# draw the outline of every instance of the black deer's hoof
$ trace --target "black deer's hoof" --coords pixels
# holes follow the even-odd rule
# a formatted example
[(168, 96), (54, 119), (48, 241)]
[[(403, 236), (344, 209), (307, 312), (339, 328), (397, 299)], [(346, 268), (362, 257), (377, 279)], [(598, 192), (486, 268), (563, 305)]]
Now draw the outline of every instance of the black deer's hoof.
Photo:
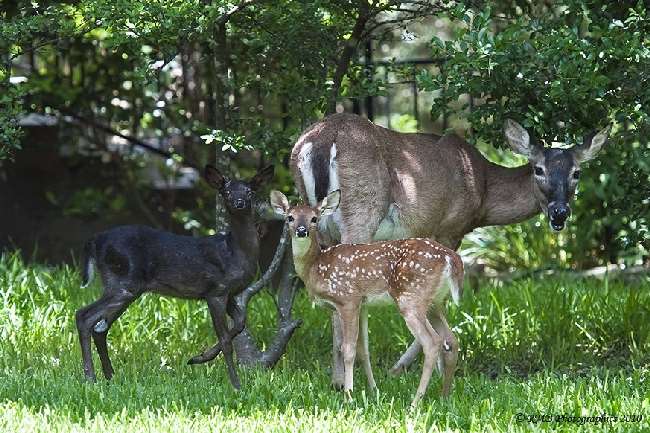
[(201, 362), (201, 355), (200, 355), (193, 357), (187, 361), (187, 365), (191, 365), (200, 364)]

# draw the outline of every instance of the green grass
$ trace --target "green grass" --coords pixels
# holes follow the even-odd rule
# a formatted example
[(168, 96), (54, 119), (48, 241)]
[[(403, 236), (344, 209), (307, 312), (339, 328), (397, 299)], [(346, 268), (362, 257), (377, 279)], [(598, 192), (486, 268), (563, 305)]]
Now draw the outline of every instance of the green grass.
[[(313, 305), (302, 292), (298, 298), (294, 314), (305, 321), (292, 340), (287, 353), (273, 371), (239, 369), (244, 390), (236, 394), (228, 383), (222, 357), (207, 365), (190, 367), (184, 362), (215, 341), (206, 307), (200, 303), (146, 296), (134, 304), (110, 331), (109, 346), (117, 376), (112, 382), (85, 383), (83, 379), (73, 311), (97, 297), (99, 285), (81, 290), (77, 270), (67, 267), (26, 266), (17, 255), (5, 255), (0, 261), (0, 432), (27, 431), (177, 432), (238, 431), (244, 432), (289, 431), (321, 432), (338, 431), (470, 431), (481, 432), (524, 431), (650, 431), (650, 293), (648, 281), (632, 285), (594, 281), (525, 280), (498, 287), (486, 285), (476, 294), (467, 292), (460, 308), (450, 307), (448, 317), (461, 343), (461, 358), (451, 399), (442, 402), (438, 397), (441, 382), (435, 377), (420, 407), (410, 412), (409, 405), (419, 379), (419, 367), (395, 379), (386, 372), (411, 339), (394, 307), (371, 309), (370, 326), (371, 355), (380, 393), (378, 397), (367, 395), (362, 370), (355, 371), (356, 386), (351, 404), (329, 386), (330, 339), (329, 312)], [(644, 415), (642, 422), (593, 425), (517, 422), (516, 414), (615, 415)], [(249, 318), (255, 335), (268, 342), (275, 329), (274, 305), (266, 293), (255, 298)]]

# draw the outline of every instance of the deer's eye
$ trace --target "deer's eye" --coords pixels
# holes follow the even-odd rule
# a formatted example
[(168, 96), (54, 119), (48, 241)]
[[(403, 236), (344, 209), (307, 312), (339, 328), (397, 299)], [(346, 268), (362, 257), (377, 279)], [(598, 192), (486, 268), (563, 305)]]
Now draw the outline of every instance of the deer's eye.
[(317, 217), (314, 216), (313, 218), (312, 216), (311, 223), (315, 224), (317, 221)]
[(294, 217), (291, 215), (290, 214), (287, 218), (288, 223), (289, 222), (293, 222), (294, 221)]
[(580, 170), (575, 170), (573, 173), (573, 178), (577, 180), (578, 179), (580, 178)]
[(544, 174), (544, 169), (540, 166), (535, 166), (534, 171), (535, 175), (538, 176), (543, 176)]

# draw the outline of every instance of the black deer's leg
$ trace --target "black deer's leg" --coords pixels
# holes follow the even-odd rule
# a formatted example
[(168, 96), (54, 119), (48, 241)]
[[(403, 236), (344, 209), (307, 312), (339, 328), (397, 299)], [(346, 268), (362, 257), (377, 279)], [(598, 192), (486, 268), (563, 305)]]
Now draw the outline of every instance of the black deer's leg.
[(96, 379), (92, 358), (91, 343), (91, 334), (95, 341), (102, 364), (104, 374), (108, 379), (112, 374), (112, 368), (108, 356), (106, 342), (106, 333), (109, 327), (128, 306), (136, 296), (123, 290), (117, 293), (106, 293), (98, 300), (80, 309), (76, 313), (76, 323), (79, 335), (83, 362), (84, 373), (86, 378), (91, 381), (95, 381)]
[(76, 319), (76, 324), (78, 331), (81, 350), (84, 374), (87, 379), (94, 382), (96, 379), (92, 358), (91, 339), (91, 330), (87, 324), (87, 318), (93, 315), (94, 312), (101, 308), (105, 300), (104, 296), (98, 300), (78, 310), (75, 315)]
[(92, 336), (98, 351), (104, 375), (107, 379), (111, 379), (114, 372), (108, 353), (107, 342), (107, 335), (109, 330), (112, 325), (124, 312), (128, 307), (138, 296), (124, 290), (117, 293), (113, 294), (109, 300), (104, 311), (102, 312), (101, 317), (93, 326)]
[(218, 356), (222, 349), (221, 340), (217, 344), (206, 350), (199, 355), (193, 357), (186, 363), (189, 365), (200, 364), (208, 362), (212, 360)]
[[(237, 302), (236, 298), (230, 297), (227, 303), (227, 310), (228, 314), (233, 320), (233, 327), (229, 333), (231, 340), (241, 333), (245, 326), (246, 318), (245, 310)], [(195, 356), (188, 361), (189, 365), (199, 364), (208, 362), (217, 357), (222, 350), (222, 342), (220, 341), (215, 345), (199, 355)]]
[(230, 380), (234, 388), (239, 389), (241, 385), (234, 366), (232, 340), (226, 322), (226, 307), (228, 299), (228, 294), (221, 296), (207, 297), (209, 310), (213, 321), (213, 324), (219, 340), (219, 344), (224, 354)]
[(230, 336), (232, 340), (243, 331), (246, 323), (246, 306), (242, 305), (238, 302), (236, 297), (229, 297), (227, 305), (227, 309), (228, 315), (232, 318), (233, 322), (233, 326), (230, 332)]

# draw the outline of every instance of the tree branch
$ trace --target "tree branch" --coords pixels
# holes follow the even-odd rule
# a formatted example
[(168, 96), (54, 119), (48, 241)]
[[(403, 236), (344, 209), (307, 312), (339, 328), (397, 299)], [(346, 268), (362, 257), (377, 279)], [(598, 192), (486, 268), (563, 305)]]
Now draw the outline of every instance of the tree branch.
[[(123, 134), (113, 129), (108, 126), (87, 118), (79, 114), (70, 111), (66, 109), (59, 109), (60, 112), (75, 119), (80, 122), (98, 129), (110, 134), (121, 138), (127, 141), (133, 146), (138, 146), (152, 153), (167, 159), (173, 158), (173, 154), (151, 145), (137, 138)], [(181, 164), (185, 166), (200, 170), (199, 166), (195, 163), (184, 158)]]
[(236, 301), (239, 306), (244, 312), (252, 296), (256, 294), (266, 285), (267, 285), (277, 270), (284, 256), (287, 240), (288, 230), (288, 226), (285, 222), (283, 229), (275, 254), (270, 265), (260, 280), (245, 289), (236, 297)]
[[(280, 309), (278, 309), (280, 317), (280, 326), (274, 342), (268, 350), (262, 353), (257, 350), (248, 334), (242, 343), (248, 355), (252, 351), (257, 351), (256, 356), (248, 358), (246, 363), (253, 364), (257, 362), (265, 366), (270, 367), (276, 363), (279, 358), (283, 353), (287, 343), (293, 332), (303, 322), (300, 320), (291, 320), (290, 315), (291, 305), (288, 306), (289, 313), (287, 314)], [(269, 282), (282, 263), (285, 255), (288, 231), (288, 226), (285, 222), (279, 243), (272, 261), (268, 268), (260, 280), (249, 286), (235, 297), (235, 301), (246, 319), (248, 301), (256, 294)], [(220, 342), (208, 349), (201, 354), (192, 358), (187, 364), (205, 363), (215, 358), (222, 350)], [(294, 294), (290, 294), (291, 302)]]
[(218, 18), (215, 23), (216, 26), (222, 25), (227, 23), (233, 15), (245, 8), (246, 8), (256, 3), (261, 3), (267, 0), (242, 0), (239, 4), (233, 7), (228, 11)]
[[(398, 15), (393, 18), (382, 20), (377, 20), (366, 29), (361, 37), (363, 39), (369, 37), (373, 32), (382, 27), (390, 25), (402, 25), (407, 22), (435, 15), (447, 9), (444, 5), (433, 4), (423, 1), (413, 1), (409, 2), (392, 2), (382, 8), (381, 12), (385, 14), (393, 14)], [(416, 7), (412, 8), (404, 7), (406, 5), (415, 5)]]
[(361, 40), (366, 25), (371, 16), (368, 4), (363, 0), (359, 4), (359, 12), (350, 37), (345, 44), (335, 70), (333, 78), (333, 84), (326, 112), (328, 114), (336, 113), (336, 102), (339, 95), (343, 78), (347, 72), (352, 57)]

